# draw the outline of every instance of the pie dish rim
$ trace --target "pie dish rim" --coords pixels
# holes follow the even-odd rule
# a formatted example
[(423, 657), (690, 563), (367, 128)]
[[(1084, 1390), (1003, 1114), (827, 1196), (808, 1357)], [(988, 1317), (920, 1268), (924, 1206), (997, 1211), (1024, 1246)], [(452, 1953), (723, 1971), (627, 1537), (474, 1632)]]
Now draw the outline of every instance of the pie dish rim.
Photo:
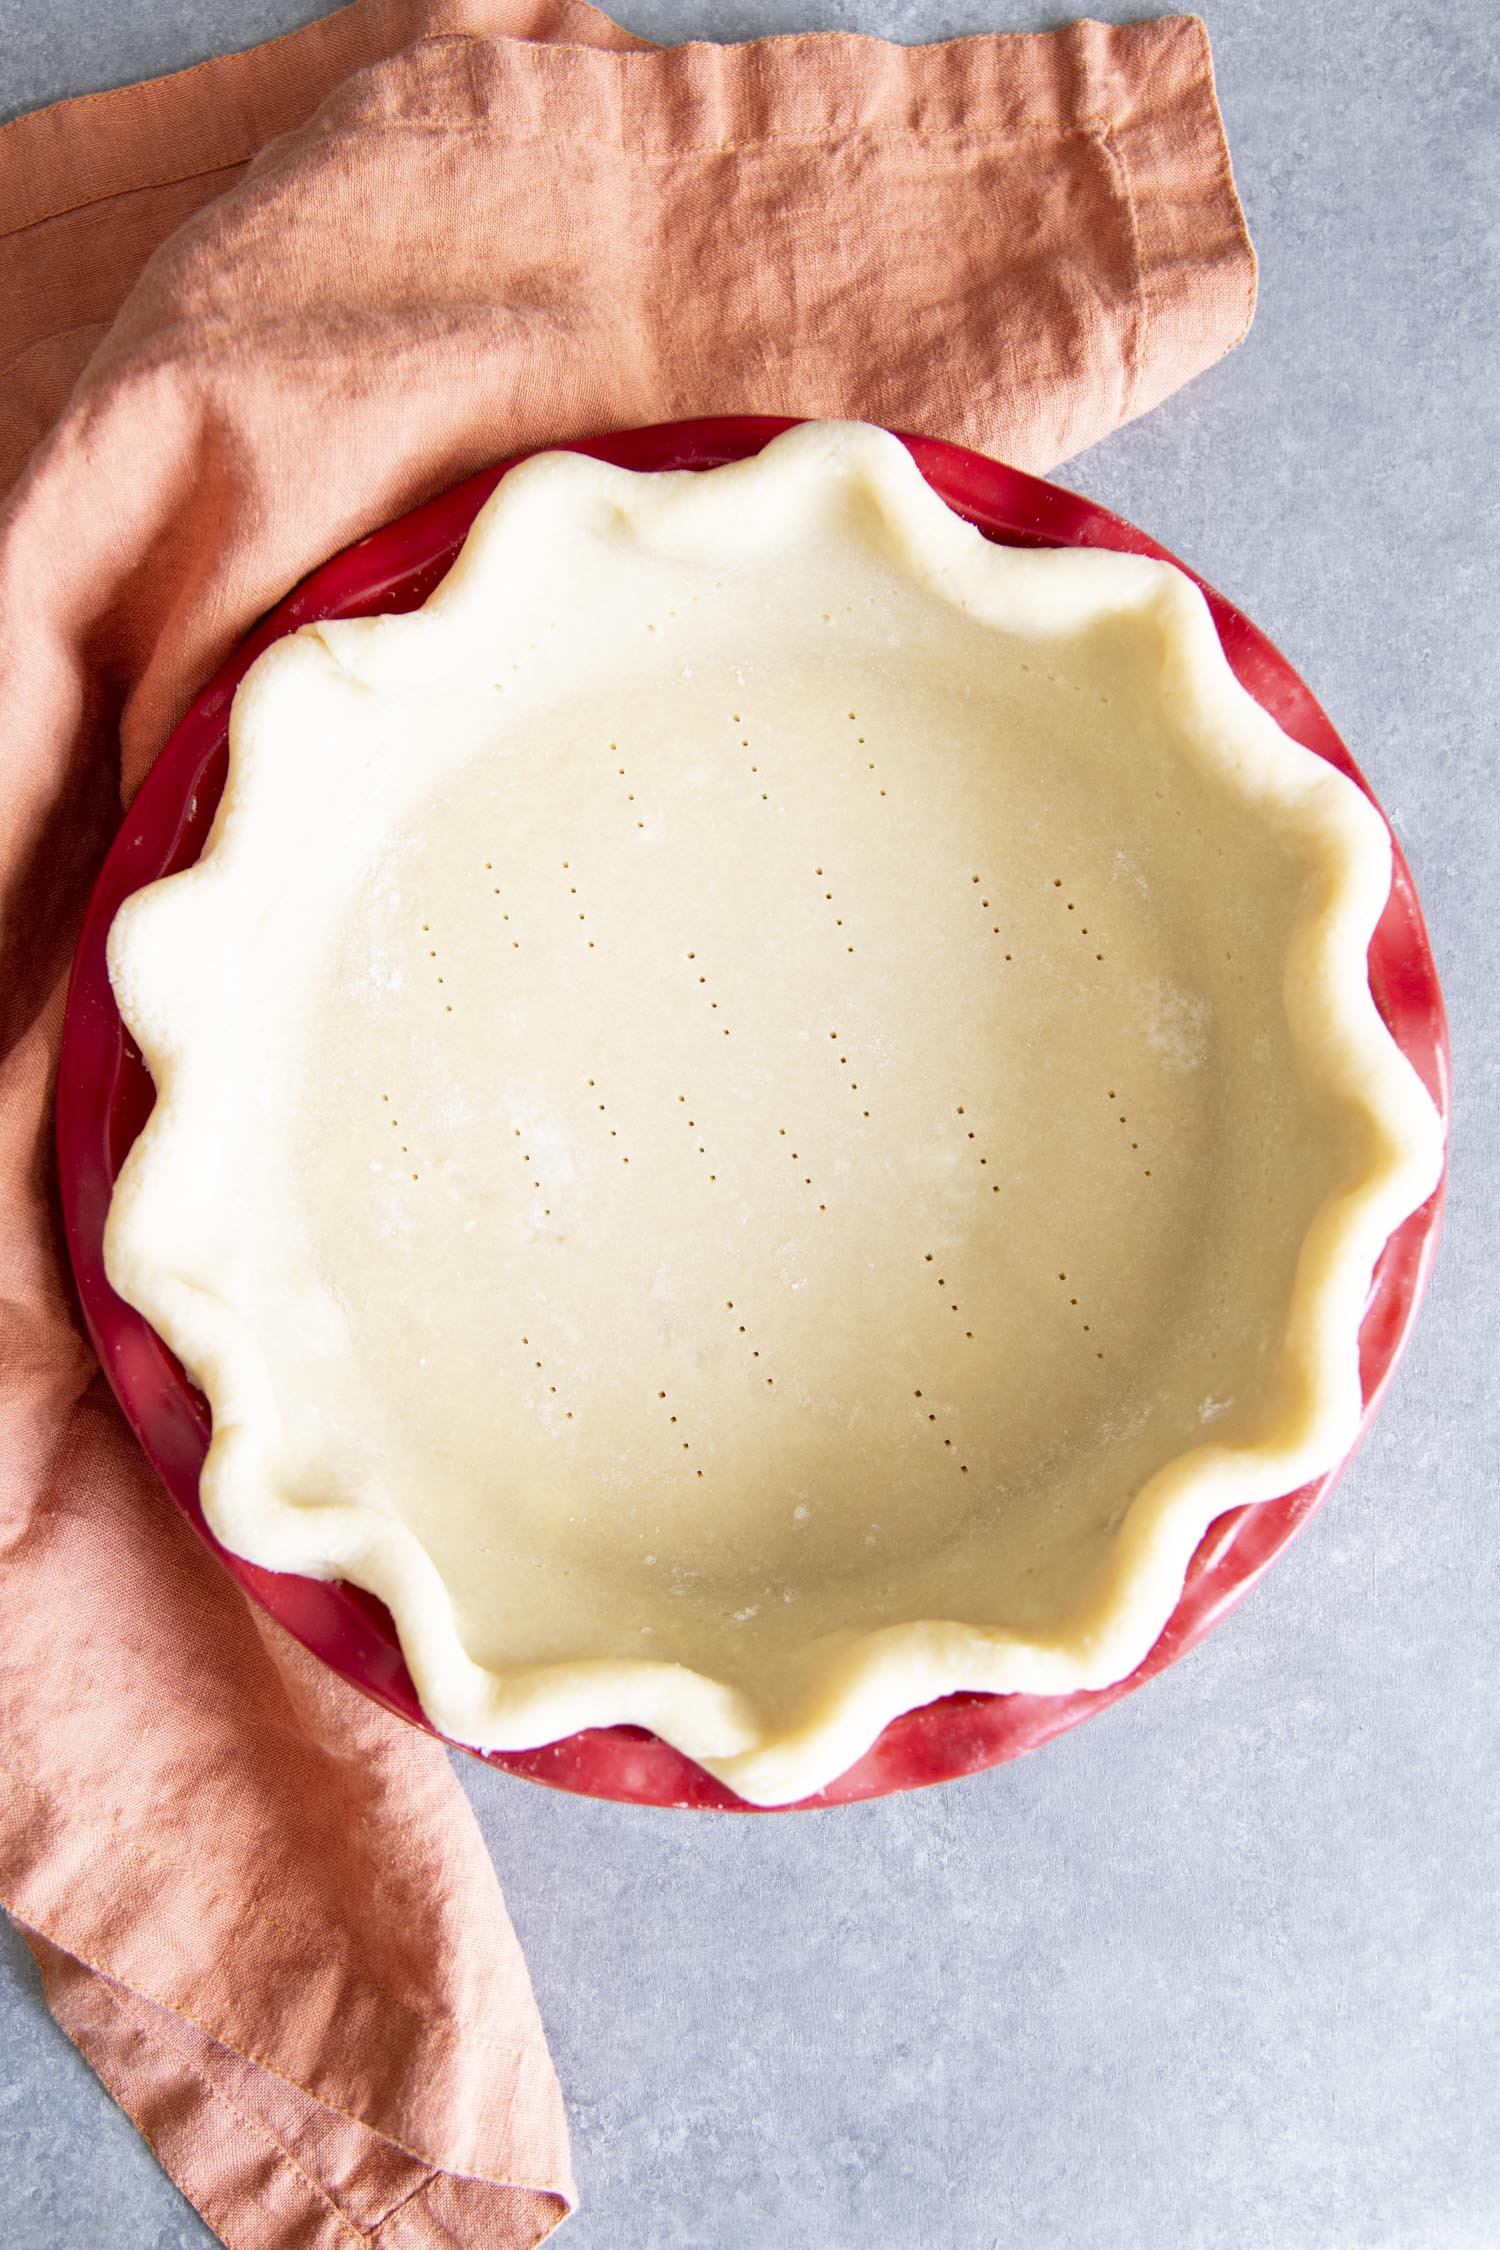
[[(348, 1586), (271, 1574), (228, 1554), (207, 1534), (179, 1458), (163, 1442), (160, 1394), (153, 1405), (120, 1322), (137, 1324), (165, 1361), (165, 1347), (108, 1289), (98, 1265), (98, 1124), (105, 1123), (104, 1169), (122, 1156), (121, 1048), (104, 1088), (107, 1117), (98, 1117), (99, 1072), (90, 1096), (85, 1045), (124, 1038), (106, 984), (98, 991), (103, 935), (122, 897), (168, 869), (145, 863), (191, 753), (207, 742), (178, 798), (168, 864), (185, 864), (206, 825), (202, 779), (239, 675), (269, 641), (311, 619), (415, 607), (442, 576), (480, 504), (514, 462), (505, 462), (346, 550), (310, 577), (256, 629), (176, 729), (117, 839), (86, 920), (69, 1000), (58, 1114), (66, 1222), (86, 1318), (121, 1403), (170, 1490), (243, 1584), (325, 1659), (404, 1716), (428, 1723), (402, 1693), (404, 1666), (380, 1665), (378, 1647), (336, 1654), (326, 1644), (334, 1610), (350, 1604), (378, 1645), (378, 1606)], [(1225, 1517), (1209, 1527), (1166, 1632), (1135, 1672), (1108, 1687), (1059, 1696), (954, 1696), (893, 1721), (868, 1756), (807, 1802), (827, 1802), (911, 1786), (1016, 1754), (1124, 1693), (1194, 1643), (1260, 1573), (1330, 1488), (1343, 1463), (1300, 1492), (1234, 1512), (1235, 1518), (1282, 1510), (1284, 1523), (1258, 1522), (1259, 1540)], [(971, 516), (987, 486), (991, 532), (997, 483), (1007, 494), (1006, 544), (1108, 546), (1176, 561), (1143, 535), (1069, 492), (936, 441), (904, 439), (923, 473), (950, 505)], [(598, 1729), (536, 1751), (477, 1753), (504, 1767), (591, 1793), (655, 1802), (742, 1803), (663, 1743), (648, 1743), (689, 1770), (669, 1780), (643, 1748), (639, 1729)], [(1393, 1032), (1445, 1119), (1447, 1060), (1440, 994), (1406, 865), (1395, 846), (1393, 884), (1381, 931), (1396, 911), (1401, 1023)], [(1442, 1181), (1386, 1245), (1365, 1326), (1382, 1315), (1377, 1348), (1365, 1347), (1365, 1428), (1412, 1320), (1435, 1243)], [(1302, 682), (1239, 613), (1204, 587), (1230, 662), (1265, 709), (1268, 681), (1281, 692), (1277, 721), (1299, 739), (1370, 792)], [(664, 426), (549, 450), (587, 452), (628, 467), (712, 466), (753, 453), (791, 424), (784, 418), (741, 418)], [(963, 1706), (956, 1765), (930, 1742), (904, 1765), (881, 1747), (896, 1729), (915, 1741), (944, 1727), (911, 1722)], [(1018, 1725), (977, 1743), (973, 1707), (999, 1702)], [(571, 1745), (604, 1744), (619, 1735), (618, 1776), (590, 1755), (567, 1756)], [(381, 564), (398, 550), (407, 557), (402, 599), (396, 600)], [(425, 542), (436, 551), (413, 571), (409, 557)]]

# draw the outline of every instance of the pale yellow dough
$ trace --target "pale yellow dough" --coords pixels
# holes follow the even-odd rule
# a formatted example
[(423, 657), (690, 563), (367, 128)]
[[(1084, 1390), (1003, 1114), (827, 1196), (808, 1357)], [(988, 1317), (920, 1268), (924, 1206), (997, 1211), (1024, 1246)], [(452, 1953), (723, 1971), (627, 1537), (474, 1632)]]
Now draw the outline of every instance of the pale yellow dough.
[(1160, 1632), (1203, 1528), (1226, 1507), (1287, 1491), (1340, 1458), (1360, 1418), (1356, 1336), (1375, 1254), (1439, 1175), (1438, 1120), (1370, 1003), (1364, 953), (1390, 879), (1385, 827), (1355, 788), (1283, 735), (1231, 678), (1200, 595), (1173, 567), (1113, 554), (997, 549), (950, 513), (884, 433), (837, 423), (793, 430), (753, 460), (704, 474), (637, 476), (570, 455), (543, 456), (504, 479), (440, 589), (416, 615), (305, 628), (262, 655), (234, 700), (230, 783), (202, 862), (128, 902), (111, 935), (114, 987), (159, 1091), (109, 1214), (108, 1272), (199, 1379), (214, 1409), (203, 1506), (221, 1540), (264, 1566), (355, 1580), (387, 1601), (430, 1718), (464, 1743), (519, 1748), (613, 1721), (648, 1725), (757, 1803), (798, 1798), (846, 1769), (894, 1714), (957, 1688), (1061, 1692), (1123, 1677)]

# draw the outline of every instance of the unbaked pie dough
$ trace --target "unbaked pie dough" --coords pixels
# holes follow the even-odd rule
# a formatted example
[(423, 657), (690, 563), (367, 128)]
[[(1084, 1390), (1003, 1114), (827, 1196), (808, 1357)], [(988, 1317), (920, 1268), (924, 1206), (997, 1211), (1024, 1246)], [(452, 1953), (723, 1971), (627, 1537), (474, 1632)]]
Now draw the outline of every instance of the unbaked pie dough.
[(159, 1093), (109, 1214), (107, 1270), (203, 1386), (214, 1414), (202, 1503), (219, 1538), (263, 1566), (355, 1581), (388, 1603), (427, 1714), (462, 1743), (516, 1749), (615, 1721), (649, 1726), (756, 1803), (794, 1800), (839, 1775), (895, 1714), (958, 1688), (1058, 1693), (1122, 1678), (1160, 1633), (1205, 1525), (1228, 1506), (1281, 1494), (1339, 1460), (1360, 1420), (1357, 1336), (1375, 1255), (1439, 1177), (1439, 1122), (1370, 1002), (1365, 953), (1390, 881), (1385, 825), (1356, 788), (1281, 732), (1232, 678), (1199, 592), (1172, 566), (1107, 552), (1022, 552), (989, 544), (934, 496), (897, 440), (862, 425), (809, 424), (714, 472), (635, 475), (573, 455), (541, 456), (503, 479), (440, 590), (416, 614), (306, 627), (262, 654), (234, 699), (230, 780), (202, 861), (133, 897), (113, 926), (111, 976)]

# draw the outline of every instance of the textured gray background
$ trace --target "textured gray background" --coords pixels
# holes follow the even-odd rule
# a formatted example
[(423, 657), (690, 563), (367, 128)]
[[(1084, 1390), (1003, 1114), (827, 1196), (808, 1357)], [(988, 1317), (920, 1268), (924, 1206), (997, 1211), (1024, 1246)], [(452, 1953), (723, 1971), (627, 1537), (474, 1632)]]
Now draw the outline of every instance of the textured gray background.
[[(1496, 566), (1499, 45), (1491, 0), (1367, 0), (1328, 10), (1297, 0), (1204, 0), (1239, 184), (1263, 266), (1260, 313), (1244, 347), (1182, 394), (1070, 467), (1070, 481), (1149, 528), (1249, 611), (1307, 675), (1383, 797), (1413, 861), (1445, 975), (1457, 1055), (1457, 1136), (1447, 1240), (1425, 1316), (1376, 1434), (1331, 1504), (1238, 1615), (1175, 1672), (1032, 1760), (943, 1790), (832, 1814), (726, 1822), (570, 1801), (460, 1762), (522, 1936), (570, 2105), (584, 2206), (565, 2237), (571, 2250), (1487, 2250), (1500, 2246), (1496, 1665), (1494, 1271), (1500, 1194), (1494, 921), (1500, 890), (1500, 818), (1493, 799), (1500, 589)], [(29, 1955), (0, 1923), (0, 2243), (21, 2250), (170, 2250), (211, 2240), (44, 2012)], [(0, 107), (9, 110), (181, 65), (321, 13), (290, 0), (85, 0), (58, 13), (0, 0)], [(1071, 11), (1004, 0), (626, 0), (623, 20), (657, 39), (845, 27), (909, 39), (1064, 22)]]

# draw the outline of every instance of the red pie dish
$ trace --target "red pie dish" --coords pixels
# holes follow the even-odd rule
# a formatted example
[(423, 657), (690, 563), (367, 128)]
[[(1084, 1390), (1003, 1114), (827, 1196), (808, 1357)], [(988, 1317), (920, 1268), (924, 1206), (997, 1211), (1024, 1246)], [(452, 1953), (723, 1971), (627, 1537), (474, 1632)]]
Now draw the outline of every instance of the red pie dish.
[[(121, 903), (139, 889), (193, 864), (205, 843), (226, 777), (230, 702), (251, 662), (275, 641), (309, 623), (408, 612), (424, 603), (452, 565), (478, 512), (514, 462), (473, 478), (327, 563), (263, 620), (197, 700), (167, 742), (107, 858), (82, 928), (67, 1005), (57, 1099), (58, 1153), (67, 1238), (87, 1328), (123, 1411), (172, 1498), (246, 1592), (336, 1672), (406, 1720), (429, 1730), (387, 1609), (350, 1584), (267, 1571), (217, 1542), (200, 1509), (199, 1480), (211, 1433), (209, 1407), (153, 1329), (109, 1287), (104, 1264), (104, 1226), (118, 1172), (153, 1106), (152, 1082), (114, 1004), (106, 960), (106, 938)], [(949, 1779), (1016, 1757), (1120, 1698), (1194, 1646), (1236, 1603), (1321, 1504), (1346, 1462), (1294, 1492), (1220, 1514), (1201, 1538), (1168, 1625), (1130, 1675), (1105, 1687), (1056, 1695), (955, 1693), (894, 1718), (855, 1765), (801, 1804), (843, 1803)], [(1174, 561), (1142, 533), (1076, 495), (958, 448), (923, 439), (902, 439), (922, 476), (948, 507), (1003, 547), (1102, 549)], [(503, 1769), (575, 1793), (660, 1806), (755, 1810), (685, 1755), (638, 1726), (598, 1727), (531, 1750), (476, 1752)], [(1448, 1048), (1441, 994), (1410, 872), (1393, 842), (1391, 890), (1368, 952), (1370, 993), (1387, 1029), (1447, 1124)], [(1359, 1339), (1364, 1434), (1379, 1406), (1416, 1314), (1436, 1246), (1443, 1182), (1395, 1231), (1377, 1261)], [(1236, 679), (1286, 734), (1370, 793), (1330, 723), (1299, 677), (1256, 628), (1198, 580)], [(563, 449), (634, 471), (705, 470), (755, 455), (791, 423), (773, 418), (727, 418), (633, 431)]]

